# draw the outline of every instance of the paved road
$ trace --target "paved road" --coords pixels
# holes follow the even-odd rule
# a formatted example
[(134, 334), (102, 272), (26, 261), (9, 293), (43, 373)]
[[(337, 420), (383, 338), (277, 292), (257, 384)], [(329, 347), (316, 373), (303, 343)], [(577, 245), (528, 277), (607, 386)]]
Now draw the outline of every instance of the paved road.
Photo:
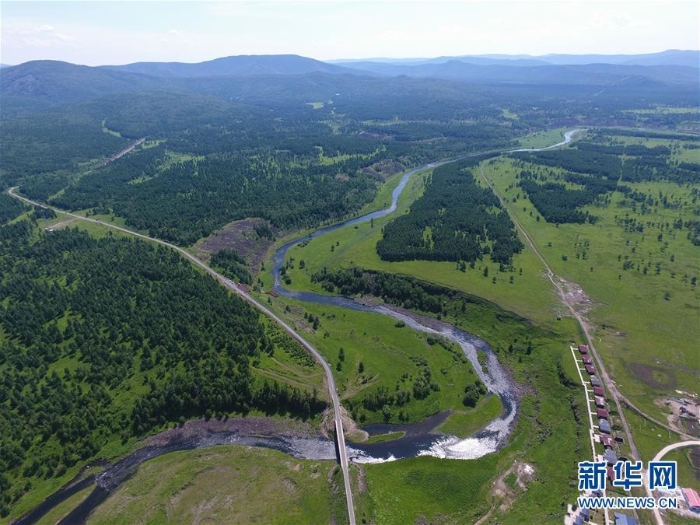
[(689, 440), (681, 442), (669, 445), (664, 448), (656, 454), (652, 461), (659, 461), (669, 452), (676, 449), (694, 446), (700, 446), (700, 440)]
[[(676, 449), (681, 448), (693, 446), (700, 446), (700, 440), (689, 440), (669, 445), (664, 448), (656, 454), (652, 461), (659, 461), (669, 452)], [(663, 520), (658, 509), (653, 509), (655, 518), (658, 524), (663, 525)], [(652, 491), (650, 489), (648, 483), (645, 487), (648, 496), (653, 497)], [(646, 479), (646, 475), (642, 477)]]
[(246, 292), (237, 287), (233, 282), (217, 272), (191, 254), (176, 245), (118, 226), (65, 211), (25, 198), (15, 193), (17, 186), (9, 189), (8, 194), (31, 205), (38, 206), (72, 218), (94, 223), (171, 248), (205, 271), (226, 287), (279, 324), (285, 331), (302, 345), (322, 366), (326, 375), (326, 381), (333, 403), (335, 427), (337, 442), (343, 474), (350, 525), (356, 525), (348, 464), (349, 464), (344, 436), (339, 399), (334, 379), (330, 366), (317, 350), (305, 340), (288, 324)]

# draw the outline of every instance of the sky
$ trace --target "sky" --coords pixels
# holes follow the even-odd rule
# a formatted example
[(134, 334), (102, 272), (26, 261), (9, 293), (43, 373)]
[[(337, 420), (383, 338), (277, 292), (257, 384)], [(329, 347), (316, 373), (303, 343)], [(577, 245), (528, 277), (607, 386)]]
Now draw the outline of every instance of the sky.
[(561, 0), (540, 2), (495, 0), (437, 1), (324, 1), (302, 2), (231, 1), (227, 2), (141, 1), (37, 2), (0, 0), (0, 64), (15, 64), (38, 59), (62, 60), (85, 65), (123, 64), (140, 61), (164, 61), (197, 62), (224, 56), (250, 54), (297, 54), (321, 60), (380, 57), (403, 58), (487, 54), (528, 54), (569, 53), (632, 54), (657, 52), (669, 49), (700, 49), (700, 3), (668, 0), (655, 2), (600, 0), (576, 1)]

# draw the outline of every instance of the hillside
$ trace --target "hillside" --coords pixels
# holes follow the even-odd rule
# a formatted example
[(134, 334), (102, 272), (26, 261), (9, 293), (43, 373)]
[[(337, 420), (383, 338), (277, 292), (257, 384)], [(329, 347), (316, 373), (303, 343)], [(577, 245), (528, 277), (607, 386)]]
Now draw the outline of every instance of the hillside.
[(170, 78), (224, 77), (229, 76), (256, 75), (297, 75), (315, 72), (319, 72), (335, 74), (357, 74), (357, 72), (347, 68), (296, 55), (242, 55), (225, 57), (198, 63), (166, 62), (141, 62), (124, 65), (112, 65), (102, 66), (98, 69), (143, 74), (159, 77)]

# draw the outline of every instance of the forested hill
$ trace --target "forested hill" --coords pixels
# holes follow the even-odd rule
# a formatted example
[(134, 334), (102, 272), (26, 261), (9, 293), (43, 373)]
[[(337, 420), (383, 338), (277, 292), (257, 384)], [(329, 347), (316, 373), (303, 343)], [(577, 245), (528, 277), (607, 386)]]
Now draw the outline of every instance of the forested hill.
[(151, 76), (112, 71), (108, 69), (90, 67), (55, 61), (46, 60), (28, 62), (17, 66), (2, 68), (0, 75), (0, 94), (3, 99), (3, 106), (10, 106), (22, 100), (33, 101), (47, 105), (63, 104), (83, 101), (114, 93), (161, 89), (168, 86), (163, 80)]
[(10, 505), (43, 480), (63, 476), (69, 467), (96, 456), (103, 447), (146, 434), (169, 423), (183, 422), (186, 418), (241, 413), (256, 409), (269, 413), (289, 413), (305, 418), (326, 408), (313, 392), (261, 379), (251, 367), (260, 356), (296, 345), (285, 336), (266, 328), (255, 310), (194, 268), (174, 251), (131, 239), (110, 237), (98, 240), (74, 229), (39, 234), (27, 220), (0, 227), (0, 517), (6, 516)]

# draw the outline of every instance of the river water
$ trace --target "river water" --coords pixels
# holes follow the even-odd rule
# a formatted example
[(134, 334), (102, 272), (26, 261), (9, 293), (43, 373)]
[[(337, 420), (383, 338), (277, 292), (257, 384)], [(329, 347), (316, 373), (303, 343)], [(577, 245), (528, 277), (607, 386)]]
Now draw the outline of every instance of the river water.
[[(292, 247), (341, 228), (362, 224), (389, 215), (397, 209), (398, 200), (412, 176), (419, 172), (434, 168), (443, 164), (485, 154), (481, 152), (446, 161), (428, 164), (406, 172), (393, 192), (390, 207), (317, 230), (308, 235), (287, 242), (274, 253), (272, 273), (274, 278), (273, 289), (277, 294), (300, 301), (391, 316), (416, 330), (444, 337), (458, 344), (491, 394), (499, 396), (503, 407), (501, 414), (484, 428), (468, 439), (435, 433), (433, 429), (442, 422), (435, 420), (431, 426), (423, 426), (420, 432), (410, 432), (411, 425), (394, 425), (386, 427), (385, 432), (410, 430), (401, 439), (371, 444), (351, 444), (348, 450), (350, 457), (356, 462), (378, 462), (425, 455), (450, 459), (474, 459), (496, 451), (505, 444), (513, 426), (517, 412), (517, 400), (512, 383), (503, 367), (486, 342), (470, 334), (441, 322), (441, 329), (432, 328), (417, 320), (383, 306), (367, 306), (347, 297), (326, 295), (288, 290), (281, 285), (281, 272), (287, 253)], [(543, 148), (530, 148), (510, 150), (501, 153), (544, 151), (568, 144), (580, 130), (566, 131), (562, 142)], [(486, 373), (479, 362), (477, 352), (485, 353)]]

